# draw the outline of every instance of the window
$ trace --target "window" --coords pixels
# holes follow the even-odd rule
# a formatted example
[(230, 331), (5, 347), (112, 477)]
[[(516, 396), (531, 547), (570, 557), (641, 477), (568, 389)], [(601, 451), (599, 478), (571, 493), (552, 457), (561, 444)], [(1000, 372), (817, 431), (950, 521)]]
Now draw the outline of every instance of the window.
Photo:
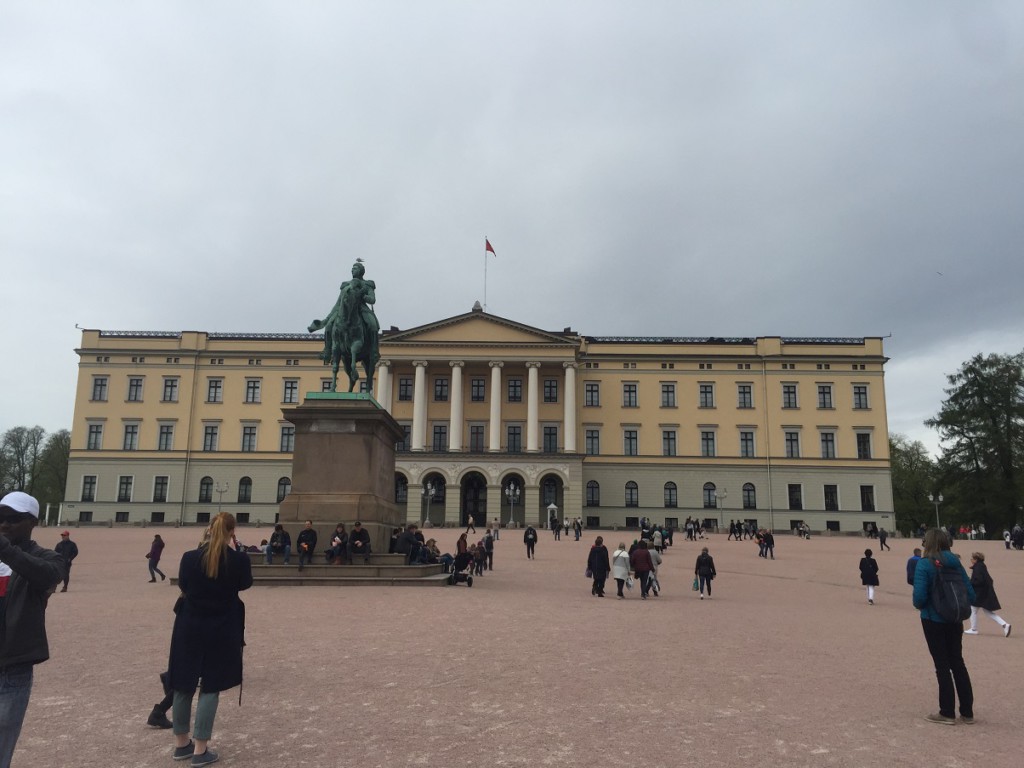
[(261, 400), (261, 380), (257, 379), (247, 379), (246, 384), (245, 403), (259, 403)]
[(169, 451), (173, 450), (174, 424), (159, 424), (158, 444), (157, 449), (160, 451)]
[(522, 450), (522, 430), (521, 426), (515, 425), (509, 425), (507, 428), (507, 434), (506, 449), (508, 453), (520, 453)]
[(522, 379), (517, 377), (518, 378), (509, 378), (507, 384), (508, 402), (522, 402)]
[(800, 447), (799, 432), (793, 431), (787, 431), (785, 434), (785, 454), (787, 458), (800, 458)]
[(163, 380), (163, 391), (162, 402), (178, 402), (178, 393), (179, 379), (176, 377), (165, 377)]
[(212, 452), (218, 450), (218, 441), (219, 427), (216, 425), (204, 425), (203, 450), (205, 452)]
[(782, 407), (788, 409), (793, 409), (798, 407), (797, 384), (782, 384), (783, 398), (783, 402)]
[(207, 403), (219, 403), (223, 402), (223, 380), (218, 378), (209, 378), (208, 382)]
[(411, 425), (407, 423), (399, 425), (403, 432), (402, 439), (396, 443), (396, 452), (407, 452), (410, 450), (411, 438)]
[(412, 401), (413, 397), (413, 379), (410, 377), (399, 377), (398, 382), (398, 401)]
[(790, 510), (803, 510), (802, 499), (802, 487), (798, 484), (788, 484), (788, 501)]
[(699, 384), (699, 407), (704, 408), (715, 408), (714, 397), (714, 388), (713, 384), (707, 383)]
[(871, 437), (869, 433), (860, 432), (856, 434), (857, 448), (857, 459), (872, 459), (871, 444)]
[(280, 431), (280, 452), (285, 453), (290, 453), (294, 452), (295, 438), (295, 427), (292, 425), (282, 425)]
[(542, 503), (545, 506), (557, 503), (557, 497), (558, 485), (554, 478), (548, 477), (543, 480), (541, 489)]
[(243, 476), (239, 481), (238, 485), (237, 502), (240, 503), (251, 503), (252, 499), (252, 479), (247, 476)]
[(85, 502), (94, 502), (97, 483), (97, 475), (84, 475), (82, 481), (82, 487), (80, 501)]
[(661, 383), (661, 407), (666, 408), (672, 408), (676, 407), (676, 388), (674, 383)]
[(547, 453), (556, 453), (558, 450), (558, 430), (556, 426), (543, 426), (543, 451)]
[(332, 391), (332, 387), (333, 381), (329, 378), (322, 378), (321, 381), (321, 392), (326, 393)]
[(586, 382), (584, 387), (585, 391), (585, 396), (584, 405), (590, 407), (596, 407), (600, 406), (600, 386), (598, 382)]
[(156, 476), (154, 479), (153, 496), (152, 501), (158, 503), (166, 502), (168, 497), (169, 476)]
[(471, 425), (469, 432), (469, 450), (472, 452), (483, 452), (485, 449), (485, 427), (482, 425)]
[(677, 487), (675, 483), (670, 481), (664, 484), (664, 506), (667, 508), (676, 508), (678, 505)]
[(406, 477), (396, 473), (395, 480), (395, 504), (408, 504), (408, 481)]
[(832, 386), (825, 384), (823, 385), (818, 385), (818, 409), (829, 409), (833, 408), (832, 391)]
[(257, 427), (252, 425), (242, 427), (242, 432), (241, 451), (246, 452), (255, 452), (257, 445)]
[(824, 507), (826, 511), (839, 511), (838, 494), (838, 485), (824, 485)]
[(92, 401), (107, 401), (108, 397), (108, 378), (105, 376), (101, 377), (93, 377)]
[(708, 482), (703, 485), (702, 491), (703, 507), (706, 508), (713, 509), (717, 507), (716, 487), (714, 483)]
[(558, 403), (558, 379), (545, 379), (544, 382), (543, 397), (545, 403)]
[(117, 502), (132, 502), (133, 476), (119, 476)]
[(128, 395), (127, 400), (130, 402), (138, 402), (143, 400), (143, 379), (139, 377), (130, 377), (128, 385)]
[(662, 434), (663, 452), (663, 456), (676, 456), (677, 454), (676, 430), (663, 430)]
[(484, 378), (473, 378), (471, 381), (471, 402), (481, 402), (485, 401), (486, 381)]
[(200, 480), (198, 500), (199, 503), (212, 503), (213, 485), (213, 481), (211, 477), (205, 476)]
[(83, 510), (79, 512), (79, 522), (83, 522), (87, 523), (92, 522), (93, 515), (93, 511), (87, 511)]
[(432, 450), (438, 452), (448, 451), (448, 424), (434, 424), (432, 432)]
[(713, 457), (716, 455), (715, 444), (715, 433), (712, 431), (701, 431), (701, 456), (706, 457)]
[(624, 430), (624, 444), (623, 453), (627, 456), (634, 456), (638, 455), (638, 431), (634, 429)]
[(291, 490), (291, 482), (289, 477), (283, 477), (279, 479), (277, 486), (277, 503), (281, 503), (290, 492)]
[(742, 501), (743, 509), (756, 509), (757, 505), (756, 496), (756, 490), (754, 485), (750, 483), (745, 483), (742, 487)]
[(586, 455), (600, 455), (600, 432), (596, 429), (587, 429), (585, 432), (585, 451)]
[(821, 458), (826, 459), (832, 459), (836, 458), (835, 447), (835, 433), (831, 432), (823, 432), (820, 434), (821, 444)]
[(128, 451), (133, 451), (138, 449), (139, 424), (126, 424), (124, 427), (124, 431), (123, 450)]
[(638, 406), (638, 402), (637, 393), (638, 385), (635, 383), (623, 383), (623, 407), (633, 408)]
[(638, 484), (633, 481), (628, 481), (625, 485), (625, 507), (639, 507), (638, 490)]
[(746, 458), (751, 458), (755, 457), (755, 452), (754, 431), (740, 431), (740, 456)]
[(600, 487), (598, 482), (591, 480), (586, 484), (586, 506), (591, 507), (600, 507)]
[(103, 424), (89, 424), (87, 440), (87, 450), (100, 450), (102, 447)]
[(743, 409), (748, 409), (753, 408), (752, 385), (750, 384), (737, 384), (737, 407)]
[(285, 379), (282, 400), (285, 403), (299, 403), (299, 381), (295, 379)]
[(437, 377), (434, 381), (434, 402), (447, 402), (449, 399), (449, 379), (446, 377)]
[(868, 397), (868, 385), (853, 385), (853, 408), (860, 410), (869, 408)]
[(874, 487), (869, 485), (860, 485), (861, 510), (867, 512), (875, 512), (875, 504)]
[(115, 510), (115, 522), (120, 523), (125, 523), (129, 522), (129, 510)]

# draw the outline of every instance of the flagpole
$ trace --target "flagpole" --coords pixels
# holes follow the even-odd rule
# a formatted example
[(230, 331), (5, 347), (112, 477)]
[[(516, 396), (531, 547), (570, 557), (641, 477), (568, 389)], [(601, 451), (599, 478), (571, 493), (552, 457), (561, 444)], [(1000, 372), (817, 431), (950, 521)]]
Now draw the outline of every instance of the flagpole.
[(484, 278), (484, 299), (483, 306), (485, 313), (487, 310), (487, 264), (488, 260), (487, 255), (486, 244), (488, 241), (485, 235), (485, 244), (484, 259), (485, 263)]

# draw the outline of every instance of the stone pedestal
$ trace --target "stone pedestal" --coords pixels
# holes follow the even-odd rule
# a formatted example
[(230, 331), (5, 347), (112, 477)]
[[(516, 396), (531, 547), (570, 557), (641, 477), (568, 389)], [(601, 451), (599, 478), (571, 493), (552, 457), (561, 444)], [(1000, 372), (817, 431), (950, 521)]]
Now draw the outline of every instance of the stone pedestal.
[(307, 520), (311, 520), (318, 533), (318, 548), (321, 552), (329, 546), (329, 538), (338, 522), (344, 522), (349, 533), (357, 520), (370, 532), (372, 553), (387, 553), (392, 529), (403, 525), (404, 519), (394, 501), (395, 475), (395, 444), (404, 436), (401, 427), (370, 395), (354, 393), (309, 393), (301, 406), (282, 410), (285, 419), (296, 426), (293, 457), (292, 490), (280, 505), (279, 520), (291, 534), (294, 548), (297, 534)]

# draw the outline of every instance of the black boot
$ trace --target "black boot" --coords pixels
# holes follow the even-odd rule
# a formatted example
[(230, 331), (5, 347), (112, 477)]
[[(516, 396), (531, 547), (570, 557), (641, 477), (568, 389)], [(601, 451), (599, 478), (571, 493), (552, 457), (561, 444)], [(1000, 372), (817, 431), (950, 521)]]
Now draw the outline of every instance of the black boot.
[(147, 725), (163, 729), (170, 729), (173, 727), (171, 721), (167, 718), (166, 713), (159, 706), (155, 706), (148, 718)]

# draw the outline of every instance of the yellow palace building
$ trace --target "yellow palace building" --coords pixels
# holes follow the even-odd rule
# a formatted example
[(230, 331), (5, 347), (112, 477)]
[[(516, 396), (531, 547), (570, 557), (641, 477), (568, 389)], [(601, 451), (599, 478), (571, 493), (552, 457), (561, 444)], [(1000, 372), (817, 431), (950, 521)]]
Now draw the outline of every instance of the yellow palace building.
[[(545, 524), (553, 512), (559, 519), (580, 517), (588, 527), (634, 526), (642, 516), (677, 528), (689, 516), (713, 527), (742, 519), (782, 531), (805, 521), (815, 530), (861, 531), (868, 523), (894, 530), (884, 383), (885, 357), (881, 338), (692, 337), (611, 337), (545, 330), (483, 312), (478, 303), (470, 312), (406, 330), (383, 330), (373, 395), (405, 430), (396, 452), (395, 501), (406, 508), (408, 520), (461, 526), (466, 520)], [(272, 523), (281, 500), (289, 493), (294, 430), (282, 413), (330, 385), (331, 371), (321, 363), (322, 337), (303, 334), (83, 331), (82, 337), (64, 520), (98, 523), (202, 523), (223, 508), (244, 522)]]

